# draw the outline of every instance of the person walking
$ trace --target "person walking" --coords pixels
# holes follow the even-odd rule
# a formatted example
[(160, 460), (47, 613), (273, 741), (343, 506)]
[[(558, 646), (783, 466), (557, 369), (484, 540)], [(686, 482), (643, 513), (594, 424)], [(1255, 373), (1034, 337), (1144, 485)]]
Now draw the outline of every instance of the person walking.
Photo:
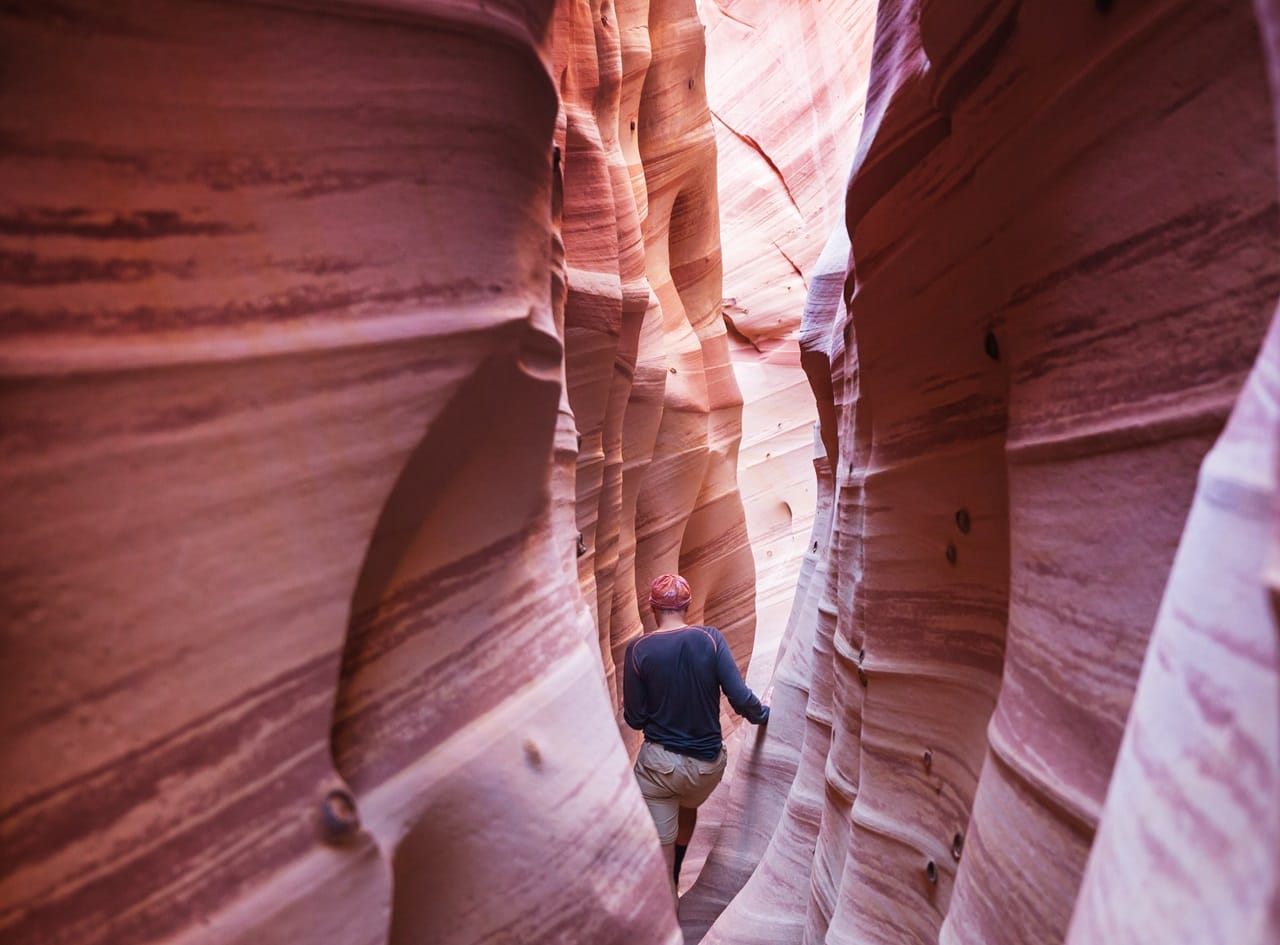
[(623, 718), (632, 729), (643, 731), (645, 737), (633, 770), (655, 824), (666, 860), (675, 884), (697, 820), (697, 809), (721, 782), (727, 761), (719, 719), (719, 695), (722, 690), (735, 711), (754, 725), (767, 725), (770, 711), (744, 682), (724, 637), (716, 627), (688, 624), (686, 618), (692, 597), (690, 584), (680, 575), (664, 574), (652, 581), (649, 600), (658, 626), (630, 643), (624, 653)]

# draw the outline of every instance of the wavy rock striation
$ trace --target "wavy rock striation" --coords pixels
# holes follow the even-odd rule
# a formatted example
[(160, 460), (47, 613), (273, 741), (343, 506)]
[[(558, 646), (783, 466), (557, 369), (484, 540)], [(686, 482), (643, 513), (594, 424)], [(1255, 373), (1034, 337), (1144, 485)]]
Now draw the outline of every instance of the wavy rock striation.
[[(831, 298), (838, 301), (847, 252), (819, 272), (823, 241), (842, 212), (845, 177), (866, 90), (874, 11), (867, 3), (785, 4), (722, 0), (699, 7), (707, 35), (707, 92), (717, 138), (721, 229), (726, 261), (724, 313), (744, 402), (744, 432), (739, 473), (757, 577), (757, 637), (749, 681), (760, 691), (767, 685), (804, 563), (811, 558), (816, 495), (813, 465), (813, 396), (800, 365), (798, 337), (803, 295), (811, 281), (836, 268)], [(710, 838), (717, 851), (700, 877), (698, 894), (685, 900), (682, 918), (691, 934), (700, 934), (740, 887), (767, 844), (768, 831), (758, 798), (752, 805), (757, 814), (745, 821), (739, 794), (754, 791), (762, 775), (754, 751), (794, 751), (776, 737), (747, 732), (752, 745), (731, 746), (731, 755), (753, 758), (732, 767), (725, 785), (703, 812), (684, 873), (695, 876)], [(769, 776), (785, 795), (786, 783), (771, 762)]]
[[(1069, 943), (1164, 941), (1187, 943), (1234, 942), (1251, 945), (1280, 941), (1280, 716), (1280, 636), (1277, 632), (1280, 527), (1280, 318), (1275, 318), (1225, 429), (1201, 465), (1196, 492), (1152, 634), (1067, 939)], [(1257, 3), (1273, 91), (1280, 86), (1280, 4)]]
[[(1280, 656), (1277, 652), (1277, 330), (1254, 361), (1280, 290), (1273, 117), (1265, 80), (1280, 73), (1280, 8), (1174, 0), (1066, 5), (1040, 0), (767, 3), (754, 0), (285, 0), (269, 3), (62, 0), (0, 9), (0, 316), (0, 759), (0, 939), (17, 943), (681, 942), (775, 945), (910, 943), (1274, 942), (1280, 934)], [(799, 585), (776, 654), (770, 727), (741, 735), (706, 864), (676, 917), (652, 826), (628, 766), (636, 735), (618, 726), (617, 659), (649, 619), (640, 597), (653, 573), (679, 569), (695, 583), (694, 617), (721, 626), (744, 668), (760, 617), (768, 663), (793, 574)]]
[[(616, 703), (618, 660), (650, 616), (644, 601), (652, 575), (679, 570), (695, 585), (694, 617), (721, 627), (744, 668), (754, 640), (754, 573), (736, 472), (743, 408), (718, 307), (721, 294), (715, 150), (702, 80), (704, 46), (693, 3), (671, 0), (661, 3), (562, 3), (556, 8), (562, 37), (557, 65), (562, 98), (564, 303), (566, 390), (565, 413), (578, 440), (574, 475), (579, 582), (597, 620), (601, 653)], [(562, 442), (561, 456), (571, 457), (575, 443)], [(634, 747), (636, 734), (624, 729), (624, 736)]]
[[(1076, 5), (1001, 0), (963, 7), (920, 0), (880, 2), (865, 117), (846, 197), (845, 315), (813, 279), (800, 346), (822, 423), (819, 470), (831, 469), (775, 683), (805, 714), (788, 729), (735, 811), (734, 845), (708, 858), (736, 860), (750, 830), (762, 858), (745, 883), (698, 883), (681, 906), (687, 937), (713, 943), (1046, 942), (1075, 942), (1148, 940), (1157, 927), (1175, 941), (1268, 941), (1275, 927), (1276, 636), (1263, 585), (1274, 498), (1269, 359), (1264, 356), (1225, 436), (1206, 462), (1180, 559), (1165, 591), (1201, 466), (1246, 378), (1280, 289), (1271, 112), (1255, 23), (1247, 8), (1182, 3)], [(1174, 825), (1190, 819), (1203, 831), (1175, 854)], [(1076, 905), (1110, 783), (1109, 811)], [(1223, 575), (1219, 593), (1195, 585), (1206, 569)], [(1240, 542), (1231, 556), (1219, 550), (1226, 534)], [(838, 272), (839, 236), (825, 265)]]
[(785, 624), (811, 529), (815, 499), (811, 451), (812, 397), (797, 366), (795, 340), (804, 298), (829, 231), (843, 218), (843, 190), (865, 99), (874, 22), (874, 4), (849, 0), (819, 4), (721, 0), (699, 7), (707, 34), (707, 89), (718, 148), (719, 195), (726, 292), (722, 307), (734, 349), (734, 363), (744, 395), (744, 439), (740, 472), (758, 579), (757, 610), (764, 648), (757, 653), (761, 667), (770, 663), (768, 646)]
[(693, 2), (299, 3), (228, 5), (152, 0), (113, 5), (16, 4), (0, 12), (5, 62), (0, 267), (3, 282), (3, 635), (0, 937), (12, 942), (472, 942), (513, 935), (524, 941), (678, 942), (659, 850), (615, 727), (614, 658), (642, 626), (636, 591), (658, 569), (684, 569), (701, 592), (695, 610), (723, 628), (744, 662), (752, 647), (754, 584), (736, 475), (741, 406), (721, 321), (714, 140), (701, 84), (702, 45)]

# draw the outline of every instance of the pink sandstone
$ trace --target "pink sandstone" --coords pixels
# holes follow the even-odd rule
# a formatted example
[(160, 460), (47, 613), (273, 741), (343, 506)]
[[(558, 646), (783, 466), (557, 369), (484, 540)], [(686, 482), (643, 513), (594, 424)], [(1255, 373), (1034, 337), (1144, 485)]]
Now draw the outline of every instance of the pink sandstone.
[[(699, 524), (678, 564), (696, 572), (748, 554), (734, 502), (734, 391), (711, 304), (694, 312), (709, 349), (676, 355), (648, 285), (640, 224), (645, 171), (620, 128), (645, 120), (648, 5), (508, 3), (482, 13), (462, 3), (220, 8), (179, 3), (71, 5), (6, 18), (6, 169), (9, 314), (5, 320), (6, 700), (3, 829), (8, 867), (0, 887), (0, 929), (13, 941), (481, 941), (515, 921), (530, 940), (674, 941), (678, 936), (651, 826), (631, 776), (599, 660), (640, 630), (632, 516), (662, 415), (685, 413), (695, 424), (669, 454), (710, 467), (664, 534), (680, 538), (691, 515)], [(750, 650), (750, 568), (706, 607)], [(685, 367), (701, 411), (672, 396), (667, 362)], [(526, 881), (551, 850), (568, 848), (549, 884)], [(680, 153), (682, 130), (654, 126), (651, 146)], [(664, 180), (705, 173), (711, 158), (697, 154)], [(698, 279), (664, 275), (672, 299)], [(700, 279), (718, 300), (718, 271)], [(501, 887), (502, 905), (475, 897)]]
[[(18, 944), (556, 942), (763, 945), (1160, 942), (1268, 945), (1280, 939), (1280, 680), (1277, 514), (1280, 349), (1274, 91), (1280, 83), (1280, 5), (983, 0), (821, 0), (284, 0), (278, 3), (68, 0), (0, 10), (0, 282), (0, 525), (0, 759), (0, 939)], [(681, 569), (697, 590), (692, 618), (718, 624), (774, 710), (768, 729), (741, 731), (726, 711), (734, 767), (707, 814), (677, 922), (655, 835), (629, 769), (639, 736), (621, 725), (615, 672), (649, 617), (640, 597), (652, 574)]]
[[(736, 855), (753, 823), (771, 835), (759, 866), (742, 887), (699, 881), (681, 907), (686, 933), (699, 938), (721, 905), (735, 894), (704, 942), (1062, 942), (1076, 910), (1073, 941), (1148, 940), (1161, 919), (1175, 941), (1266, 940), (1275, 923), (1276, 632), (1259, 595), (1234, 624), (1258, 668), (1225, 709), (1219, 681), (1182, 696), (1153, 691), (1147, 702), (1149, 751), (1164, 753), (1167, 775), (1122, 752), (1110, 803), (1124, 806), (1101, 837), (1079, 906), (1076, 897), (1199, 466), (1240, 389), (1279, 290), (1271, 114), (1249, 13), (1182, 3), (1075, 7), (999, 1), (963, 11), (937, 3), (881, 2), (865, 122), (846, 201), (851, 244), (846, 322), (814, 320), (801, 345), (824, 425), (822, 456), (838, 451), (830, 537), (817, 532), (827, 608), (796, 599), (794, 638), (817, 640), (807, 682), (780, 663), (777, 680), (807, 690), (807, 725), (798, 759), (735, 815), (742, 826), (707, 861)], [(1198, 701), (1215, 726), (1234, 718), (1235, 745), (1255, 760), (1236, 783), (1206, 743), (1213, 732), (1180, 729), (1167, 716)], [(1203, 475), (1272, 483), (1275, 459), (1240, 431), (1221, 445)], [(1175, 817), (1197, 812), (1209, 835), (1188, 840), (1179, 871), (1141, 829), (1146, 819), (1173, 843)], [(1215, 794), (1176, 778), (1172, 752), (1199, 758), (1223, 785)], [(1262, 797), (1247, 837), (1228, 797)], [(1233, 567), (1261, 578), (1261, 551), (1243, 551)], [(1166, 781), (1169, 813), (1147, 801), (1153, 775)], [(1244, 430), (1275, 429), (1246, 397)], [(1192, 886), (1194, 859), (1223, 872)], [(780, 817), (775, 792), (795, 775)], [(1167, 889), (1148, 891), (1151, 873), (1166, 873)], [(1225, 620), (1226, 598), (1200, 619)], [(1200, 899), (1199, 913), (1171, 907)], [(1162, 684), (1154, 655), (1146, 675)]]

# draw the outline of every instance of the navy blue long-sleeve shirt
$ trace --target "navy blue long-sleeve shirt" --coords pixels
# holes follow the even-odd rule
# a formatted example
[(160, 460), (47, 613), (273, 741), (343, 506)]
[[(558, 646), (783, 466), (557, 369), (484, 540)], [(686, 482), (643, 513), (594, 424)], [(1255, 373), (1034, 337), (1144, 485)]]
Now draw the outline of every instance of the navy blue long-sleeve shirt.
[(624, 719), (631, 728), (644, 731), (645, 737), (673, 751), (708, 760), (716, 759), (723, 743), (719, 719), (719, 694), (722, 689), (735, 711), (753, 724), (767, 723), (769, 711), (743, 681), (724, 636), (715, 627), (691, 626), (680, 629), (648, 633), (629, 644), (625, 654), (623, 680)]

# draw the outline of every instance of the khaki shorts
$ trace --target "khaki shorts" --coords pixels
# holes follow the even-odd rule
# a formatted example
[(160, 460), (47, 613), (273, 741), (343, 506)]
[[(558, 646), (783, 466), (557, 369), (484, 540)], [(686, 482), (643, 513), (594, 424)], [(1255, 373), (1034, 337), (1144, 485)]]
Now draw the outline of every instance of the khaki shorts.
[(727, 753), (723, 746), (717, 759), (705, 760), (673, 752), (656, 743), (645, 741), (633, 769), (641, 791), (657, 828), (660, 841), (663, 845), (673, 843), (676, 837), (679, 807), (696, 808), (706, 801), (723, 777), (727, 761)]

